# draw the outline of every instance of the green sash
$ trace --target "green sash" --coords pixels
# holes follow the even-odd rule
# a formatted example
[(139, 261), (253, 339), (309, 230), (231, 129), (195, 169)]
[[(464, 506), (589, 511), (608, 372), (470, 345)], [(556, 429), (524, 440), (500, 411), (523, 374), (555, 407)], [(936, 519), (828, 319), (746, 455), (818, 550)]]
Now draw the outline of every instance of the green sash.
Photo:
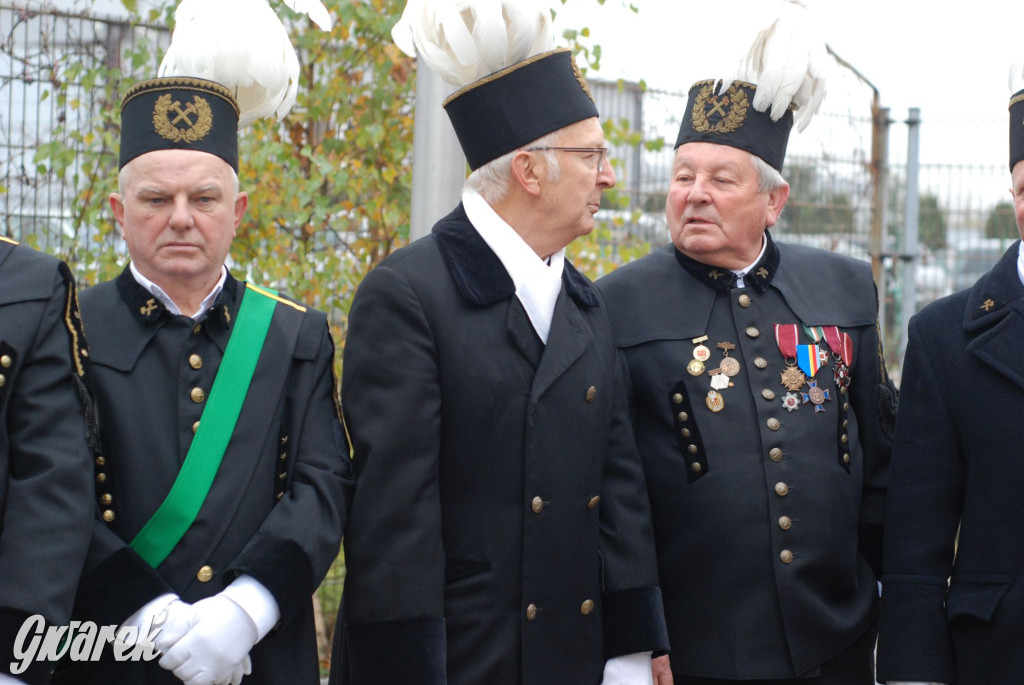
[[(129, 544), (154, 569), (163, 562), (191, 526), (209, 492), (233, 433), (270, 325), (277, 301), (276, 292), (246, 284), (236, 320), (195, 436), (177, 477), (163, 503)], [(261, 296), (249, 296), (250, 291)]]

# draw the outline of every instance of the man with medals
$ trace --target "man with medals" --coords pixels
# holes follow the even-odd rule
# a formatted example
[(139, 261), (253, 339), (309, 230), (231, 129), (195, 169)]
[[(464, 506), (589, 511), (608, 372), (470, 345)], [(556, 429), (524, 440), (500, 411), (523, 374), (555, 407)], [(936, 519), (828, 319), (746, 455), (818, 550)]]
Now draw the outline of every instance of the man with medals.
[(225, 266), (232, 240), (248, 206), (248, 194), (237, 189), (239, 105), (231, 87), (185, 74), (135, 83), (122, 98), (119, 189), (109, 199), (131, 260), (119, 277), (83, 291), (80, 309), (90, 348), (104, 452), (96, 473), (101, 509), (76, 599), (75, 620), (138, 627), (140, 643), (164, 652), (157, 660), (116, 660), (109, 644), (100, 662), (74, 661), (59, 668), (53, 683), (187, 684), (235, 683), (316, 685), (320, 677), (311, 597), (338, 552), (353, 478), (333, 371), (334, 348), (325, 315), (271, 290), (236, 279)]
[(572, 684), (639, 685), (652, 682), (652, 652), (667, 648), (648, 503), (606, 308), (596, 288), (564, 257), (567, 244), (592, 230), (602, 191), (616, 184), (594, 100), (568, 49), (553, 50), (548, 2), (410, 1), (392, 34), (399, 46), (459, 88), (444, 104), (471, 169), (459, 204), (424, 237), (388, 256), (362, 282), (352, 305), (343, 366), (343, 403), (358, 480), (345, 540), (346, 585), (330, 680), (341, 685), (561, 685)]
[[(996, 264), (970, 288), (932, 302), (910, 320), (901, 384), (902, 393), (894, 441), (889, 503), (886, 514), (885, 570), (878, 650), (878, 676), (891, 685), (933, 683), (976, 685), (1024, 682), (1024, 650), (1019, 649), (1024, 623), (1024, 474), (1021, 420), (1024, 396), (1024, 244), (1015, 241)], [(1019, 63), (1012, 69), (1009, 108), (1009, 171), (1018, 232), (1024, 237), (1024, 70)]]
[[(779, 83), (783, 65), (752, 60), (729, 82), (700, 81), (692, 88), (679, 132), (666, 209), (672, 243), (598, 281), (609, 303), (615, 339), (626, 368), (636, 436), (647, 477), (671, 647), (670, 666), (676, 685), (739, 683), (811, 685), (871, 685), (884, 506), (895, 392), (885, 372), (876, 325), (876, 298), (869, 265), (825, 251), (776, 242), (766, 229), (775, 224), (790, 192), (780, 173), (791, 125), (805, 124), (818, 106), (820, 68), (808, 66), (797, 80), (776, 88), (756, 85)], [(760, 33), (750, 54), (778, 55), (781, 50), (825, 60), (824, 45), (805, 33), (808, 11), (799, 3), (785, 2), (773, 29)], [(695, 345), (703, 340), (711, 352), (700, 375), (694, 374)], [(783, 45), (764, 44), (784, 35)]]

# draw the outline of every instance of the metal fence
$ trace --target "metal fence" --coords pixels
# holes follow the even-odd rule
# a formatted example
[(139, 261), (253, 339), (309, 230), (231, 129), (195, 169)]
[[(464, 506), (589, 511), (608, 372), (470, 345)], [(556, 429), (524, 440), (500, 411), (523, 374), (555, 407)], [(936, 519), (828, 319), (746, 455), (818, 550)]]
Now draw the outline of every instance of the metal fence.
[[(831, 82), (826, 107), (805, 132), (792, 134), (784, 173), (793, 191), (774, 234), (777, 238), (819, 246), (873, 262), (881, 297), (881, 319), (891, 364), (897, 367), (907, 317), (932, 299), (967, 286), (992, 265), (1016, 234), (1013, 213), (999, 200), (1007, 200), (1008, 170), (983, 149), (976, 159), (925, 160), (911, 166), (917, 170), (913, 184), (907, 177), (908, 125), (892, 114), (880, 125), (871, 88), (852, 73)], [(118, 88), (82, 77), (105, 66), (110, 79), (152, 76), (157, 64), (139, 62), (139, 46), (164, 47), (170, 37), (165, 27), (138, 25), (90, 15), (0, 2), (0, 232), (75, 260), (95, 250), (124, 249), (116, 236), (84, 221), (75, 212), (77, 194), (82, 193), (86, 172), (76, 160), (84, 147), (104, 144), (74, 136), (83, 121), (116, 113)], [(590, 79), (603, 118), (640, 133), (639, 143), (613, 146), (622, 191), (629, 200), (625, 209), (603, 209), (600, 217), (618, 227), (612, 235), (638, 237), (658, 245), (669, 240), (663, 206), (673, 154), (671, 148), (685, 104), (686, 93), (644, 90), (639, 85)], [(922, 115), (921, 135), (939, 140), (1000, 123), (986, 120), (943, 121)], [(918, 245), (906, 243), (907, 187), (919, 188)], [(39, 161), (38, 150), (56, 145), (71, 161), (61, 174)], [(114, 164), (84, 192), (108, 192), (116, 182)], [(1001, 227), (1003, 238), (986, 238), (986, 226)], [(58, 85), (68, 83), (67, 97), (57, 97)]]

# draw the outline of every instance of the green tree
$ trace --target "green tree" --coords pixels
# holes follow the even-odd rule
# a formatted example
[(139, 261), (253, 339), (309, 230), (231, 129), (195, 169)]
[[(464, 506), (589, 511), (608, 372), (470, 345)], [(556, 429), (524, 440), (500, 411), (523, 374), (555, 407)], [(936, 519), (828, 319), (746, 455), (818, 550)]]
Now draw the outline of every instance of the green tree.
[(832, 184), (827, 182), (813, 165), (794, 163), (787, 166), (785, 175), (790, 187), (790, 195), (780, 220), (780, 232), (799, 235), (812, 234), (839, 235), (850, 234), (854, 227), (854, 210), (849, 195), (835, 190)]
[(920, 243), (933, 251), (945, 248), (947, 240), (947, 223), (944, 210), (940, 207), (938, 197), (933, 194), (926, 193), (919, 195), (919, 211), (918, 234)]
[(985, 222), (984, 231), (985, 238), (1012, 240), (1019, 237), (1018, 228), (1016, 223), (1015, 208), (1012, 202), (1003, 200), (996, 204), (990, 212)]

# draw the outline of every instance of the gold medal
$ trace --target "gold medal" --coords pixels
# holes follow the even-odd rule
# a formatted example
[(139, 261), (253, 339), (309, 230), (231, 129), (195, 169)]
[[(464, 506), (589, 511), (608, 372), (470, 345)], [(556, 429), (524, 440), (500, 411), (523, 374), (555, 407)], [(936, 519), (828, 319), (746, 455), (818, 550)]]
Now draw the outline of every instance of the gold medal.
[(721, 412), (724, 408), (724, 399), (720, 393), (713, 389), (708, 392), (706, 399), (706, 404), (709, 410), (715, 413)]
[(704, 363), (697, 359), (692, 359), (687, 365), (687, 370), (690, 375), (695, 376), (700, 376), (704, 373), (705, 367)]
[(798, 391), (806, 382), (806, 378), (802, 371), (795, 365), (790, 365), (780, 375), (781, 379), (781, 383), (788, 391)]

